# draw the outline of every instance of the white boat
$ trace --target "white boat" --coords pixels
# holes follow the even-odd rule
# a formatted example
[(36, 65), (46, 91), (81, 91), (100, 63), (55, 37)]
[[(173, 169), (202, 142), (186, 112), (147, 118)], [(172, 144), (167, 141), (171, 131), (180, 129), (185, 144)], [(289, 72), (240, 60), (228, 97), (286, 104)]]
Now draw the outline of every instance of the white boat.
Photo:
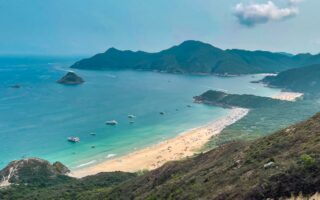
[(128, 118), (133, 119), (131, 118), (136, 118), (136, 116), (134, 115), (128, 115)]
[(68, 141), (71, 142), (75, 143), (80, 142), (80, 138), (78, 137), (68, 137)]
[(112, 125), (113, 126), (118, 124), (119, 123), (115, 120), (109, 120), (111, 121), (106, 121), (105, 124), (108, 125)]

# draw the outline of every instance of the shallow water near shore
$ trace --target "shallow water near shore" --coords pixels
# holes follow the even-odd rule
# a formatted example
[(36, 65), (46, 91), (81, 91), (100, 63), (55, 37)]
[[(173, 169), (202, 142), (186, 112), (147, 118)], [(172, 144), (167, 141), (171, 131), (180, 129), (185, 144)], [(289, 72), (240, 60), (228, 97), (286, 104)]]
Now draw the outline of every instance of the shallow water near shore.
[[(55, 83), (59, 78), (65, 74), (70, 64), (76, 60), (59, 58), (53, 59), (47, 59), (29, 58), (28, 62), (11, 60), (10, 62), (0, 61), (0, 167), (4, 167), (9, 161), (26, 157), (39, 157), (53, 161), (59, 160), (72, 169), (94, 164), (113, 157), (122, 155), (147, 146), (173, 137), (186, 130), (206, 124), (228, 114), (229, 110), (216, 107), (197, 104), (192, 103), (192, 97), (200, 94), (210, 89), (220, 90), (231, 93), (244, 93), (265, 96), (272, 96), (280, 91), (262, 86), (264, 85), (249, 83), (252, 81), (261, 79), (263, 75), (252, 75), (236, 77), (225, 77), (190, 75), (176, 75), (163, 73), (132, 71), (93, 71), (75, 70), (77, 74), (85, 79), (85, 84), (76, 86), (66, 86)], [(81, 142), (76, 144), (68, 143), (66, 138), (70, 136), (76, 136), (81, 138)], [(104, 121), (114, 119), (120, 123), (116, 126), (106, 126)], [(135, 115), (134, 123), (130, 124), (129, 114)], [(11, 88), (10, 86), (20, 84), (21, 88)], [(95, 137), (89, 133), (96, 133)], [(162, 111), (165, 115), (159, 115)]]

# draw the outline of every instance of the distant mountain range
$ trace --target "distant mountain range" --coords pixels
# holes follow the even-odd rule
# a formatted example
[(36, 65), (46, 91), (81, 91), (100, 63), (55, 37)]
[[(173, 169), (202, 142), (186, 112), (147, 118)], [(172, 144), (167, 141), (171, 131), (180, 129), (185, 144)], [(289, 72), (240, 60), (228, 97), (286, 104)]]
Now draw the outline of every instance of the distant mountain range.
[(137, 70), (160, 71), (172, 73), (184, 73), (207, 74), (233, 75), (259, 73), (276, 73), (293, 68), (314, 64), (320, 64), (320, 55), (303, 54), (293, 55), (285, 53), (274, 53), (266, 51), (250, 51), (234, 49), (230, 50), (222, 50), (204, 42), (190, 40), (184, 42), (179, 45), (170, 48), (156, 53), (151, 53), (140, 51), (123, 51), (113, 48), (108, 49), (106, 52), (98, 54), (90, 58), (81, 60), (72, 65), (71, 68), (98, 70), (113, 70), (130, 69)]
[(280, 73), (276, 76), (269, 76), (265, 77), (262, 81), (272, 87), (277, 87), (296, 92), (300, 92), (305, 93), (306, 96), (312, 96), (319, 97), (320, 95), (320, 64), (315, 64), (317, 65), (312, 65), (304, 67), (287, 70)]

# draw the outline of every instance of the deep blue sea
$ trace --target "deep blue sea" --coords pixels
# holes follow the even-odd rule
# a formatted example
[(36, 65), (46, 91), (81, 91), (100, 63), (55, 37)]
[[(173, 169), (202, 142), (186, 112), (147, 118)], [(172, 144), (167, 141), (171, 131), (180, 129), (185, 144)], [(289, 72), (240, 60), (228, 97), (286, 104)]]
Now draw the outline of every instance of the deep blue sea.
[[(190, 75), (177, 75), (162, 73), (134, 71), (95, 71), (75, 70), (77, 74), (84, 78), (86, 82), (82, 85), (74, 86), (57, 85), (56, 81), (68, 71), (68, 67), (79, 58), (19, 57), (0, 57), (0, 168), (4, 167), (9, 161), (26, 157), (39, 157), (53, 161), (61, 161), (71, 168), (75, 168), (98, 162), (112, 157), (121, 155), (175, 136), (182, 132), (215, 120), (227, 114), (229, 110), (216, 107), (197, 104), (192, 104), (193, 96), (198, 95), (210, 89), (221, 90), (231, 93), (245, 93), (266, 96), (271, 96), (280, 91), (262, 86), (264, 85), (250, 83), (250, 81), (262, 79), (263, 75), (252, 75), (236, 77), (225, 77)], [(75, 144), (69, 143), (66, 138), (70, 136), (79, 136), (82, 142)], [(115, 127), (105, 126), (105, 121), (114, 119), (120, 123)], [(129, 113), (137, 116), (134, 123), (130, 125), (128, 117)], [(17, 84), (22, 85), (19, 89), (10, 87)], [(159, 112), (166, 112), (160, 116)], [(89, 134), (96, 133), (95, 137)]]

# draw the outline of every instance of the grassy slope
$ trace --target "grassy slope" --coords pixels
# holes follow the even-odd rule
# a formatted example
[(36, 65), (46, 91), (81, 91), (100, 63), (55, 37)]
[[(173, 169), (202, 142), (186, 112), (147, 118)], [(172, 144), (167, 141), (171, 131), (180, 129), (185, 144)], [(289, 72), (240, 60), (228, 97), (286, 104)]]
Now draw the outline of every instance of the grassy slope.
[(133, 178), (137, 176), (137, 174), (120, 172), (116, 172), (112, 173), (101, 173), (93, 176), (89, 176), (78, 180), (69, 178), (64, 180), (60, 178), (55, 181), (55, 184), (45, 185), (40, 185), (35, 182), (33, 185), (26, 185), (22, 184), (13, 186), (8, 189), (0, 189), (0, 199), (3, 200), (40, 200), (49, 199), (56, 200), (60, 199), (62, 200), (81, 199), (85, 200), (98, 198), (106, 195), (111, 188), (123, 182)]
[(233, 124), (222, 131), (222, 133), (217, 136), (206, 145), (206, 149), (211, 149), (225, 143), (236, 140), (253, 140), (263, 136), (269, 135), (278, 130), (306, 119), (312, 116), (320, 109), (320, 105), (318, 101), (310, 100), (299, 100), (295, 102), (290, 102), (277, 100), (266, 97), (262, 97), (251, 95), (228, 94), (218, 91), (208, 91), (203, 94), (194, 98), (202, 103), (204, 103), (212, 105), (228, 107), (233, 106), (249, 108), (250, 110), (249, 114), (234, 124)]
[(253, 140), (263, 136), (266, 136), (271, 134), (278, 130), (301, 121), (307, 119), (313, 115), (320, 110), (320, 106), (319, 102), (312, 100), (300, 100), (294, 103), (286, 104), (282, 104), (268, 105), (250, 110), (249, 114), (240, 120), (224, 129), (221, 134), (220, 134), (208, 143), (207, 146), (210, 150), (211, 149), (225, 143), (236, 140)]
[[(129, 199), (133, 197), (140, 199), (252, 199), (274, 198), (281, 197), (289, 197), (291, 193), (298, 194), (300, 191), (307, 195), (320, 190), (320, 162), (319, 158), (320, 148), (320, 113), (307, 121), (285, 129), (267, 137), (259, 139), (250, 143), (229, 143), (209, 152), (184, 161), (168, 163), (164, 166), (145, 175), (123, 184), (110, 192), (109, 199)], [(271, 161), (276, 164), (272, 167), (265, 169), (263, 165)]]

